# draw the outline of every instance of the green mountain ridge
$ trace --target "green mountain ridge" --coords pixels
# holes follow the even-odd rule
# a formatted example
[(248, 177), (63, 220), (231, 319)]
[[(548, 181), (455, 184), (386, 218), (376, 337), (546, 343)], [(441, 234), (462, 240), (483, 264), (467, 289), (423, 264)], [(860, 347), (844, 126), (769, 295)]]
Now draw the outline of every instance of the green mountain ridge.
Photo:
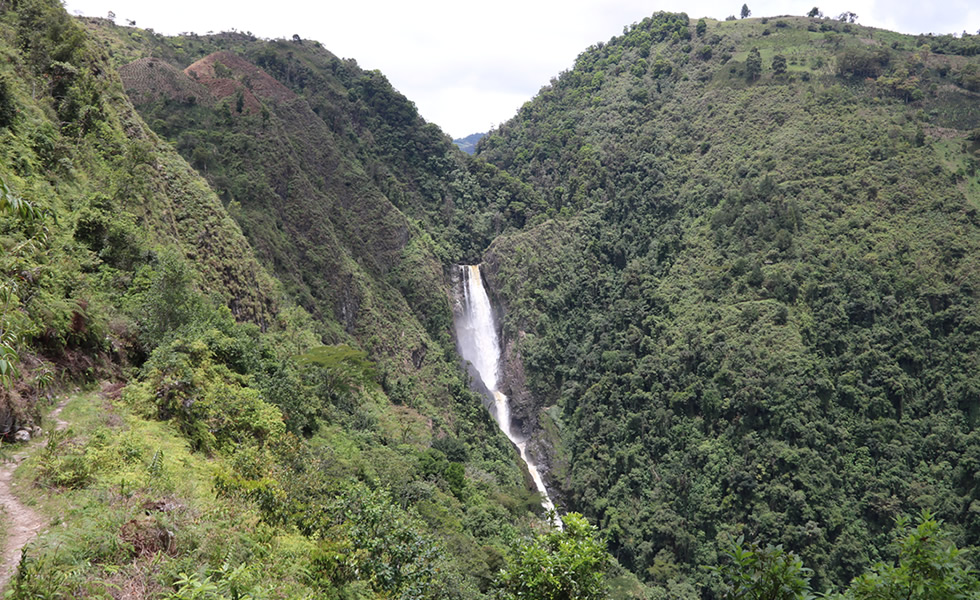
[(977, 161), (974, 130), (980, 123), (970, 81), (977, 59), (932, 53), (914, 38), (828, 20), (790, 17), (734, 22), (689, 22), (686, 15), (657, 14), (590, 50), (508, 122), (481, 140), (477, 155), (531, 183), (563, 213), (561, 220), (497, 238), (487, 251), (491, 283), (507, 308), (506, 335), (517, 342), (541, 429), (549, 432), (558, 464), (549, 481), (569, 509), (580, 510), (608, 536), (612, 554), (651, 583), (669, 587), (704, 579), (692, 566), (712, 561), (717, 541), (733, 534), (792, 547), (813, 570), (816, 589), (844, 584), (879, 558), (896, 515), (927, 508), (948, 518), (960, 544), (976, 545), (975, 418), (978, 296)]
[[(786, 599), (839, 588), (844, 597), (973, 597), (980, 586), (961, 547), (977, 547), (978, 368), (980, 69), (977, 36), (907, 36), (827, 19), (784, 17), (723, 22), (659, 12), (586, 51), (511, 120), (478, 141), (476, 156), (465, 154), (376, 71), (365, 71), (310, 40), (262, 40), (243, 33), (165, 36), (99, 19), (70, 19), (54, 0), (17, 0), (0, 15), (0, 134), (2, 138), (0, 396), (9, 432), (41, 423), (46, 398), (86, 386), (65, 408), (71, 429), (49, 435), (19, 471), (21, 492), (56, 524), (29, 545), (9, 588), (13, 597), (262, 598), (679, 598), (758, 597), (771, 582)], [(550, 529), (514, 450), (469, 388), (454, 348), (452, 266), (478, 261), (503, 319), (504, 389), (561, 508), (585, 514), (567, 518), (565, 531)]]
[[(248, 196), (226, 178), (209, 184), (139, 119), (110, 65), (113, 48), (68, 17), (57, 2), (24, 0), (3, 14), (3, 103), (12, 109), (4, 120), (4, 282), (2, 398), (10, 431), (40, 424), (45, 398), (72, 386), (102, 384), (103, 394), (82, 397), (70, 406), (79, 426), (57, 435), (34, 457), (23, 489), (66, 529), (52, 528), (31, 545), (10, 587), (14, 596), (85, 597), (136, 586), (151, 598), (188, 593), (214, 582), (263, 595), (274, 587), (289, 598), (320, 594), (479, 597), (489, 589), (509, 541), (536, 522), (534, 495), (526, 490), (516, 455), (466, 385), (449, 338), (449, 305), (433, 240), (380, 193), (376, 181), (416, 187), (435, 177), (404, 161), (385, 168), (375, 153), (408, 151), (363, 144), (306, 121), (319, 119), (306, 102), (254, 66), (223, 53), (197, 64), (198, 82), (156, 61), (142, 61), (133, 70), (177, 87), (153, 99), (179, 102), (208, 129), (243, 144), (239, 154), (221, 152), (200, 170), (204, 176), (242, 175), (216, 158), (232, 158), (263, 180), (246, 182)], [(410, 139), (452, 150), (450, 142), (411, 113), (390, 115), (420, 124), (391, 143)], [(243, 90), (228, 73), (250, 79), (240, 112), (222, 90)], [(488, 167), (473, 173), (505, 189), (520, 188)], [(363, 74), (364, 89), (392, 94), (379, 75)], [(384, 130), (392, 126), (358, 103), (358, 117)], [(27, 206), (29, 218), (7, 213), (6, 206)], [(254, 149), (252, 135), (266, 136), (265, 153)], [(407, 204), (416, 200), (411, 189), (398, 197)], [(20, 372), (6, 370), (12, 355)]]

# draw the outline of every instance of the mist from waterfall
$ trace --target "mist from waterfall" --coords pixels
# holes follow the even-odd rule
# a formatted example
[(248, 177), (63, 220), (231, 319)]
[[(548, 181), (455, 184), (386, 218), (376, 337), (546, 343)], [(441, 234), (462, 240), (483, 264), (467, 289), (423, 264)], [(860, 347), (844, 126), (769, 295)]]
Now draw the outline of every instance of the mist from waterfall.
[(499, 427), (515, 445), (525, 463), (537, 489), (543, 496), (542, 506), (547, 510), (555, 509), (536, 465), (528, 457), (526, 450), (527, 439), (512, 430), (509, 402), (507, 396), (497, 388), (502, 355), (491, 305), (483, 283), (479, 265), (460, 265), (462, 283), (461, 310), (456, 312), (455, 325), (460, 352), (464, 360), (469, 361), (479, 376), (483, 384), (493, 397), (491, 412)]

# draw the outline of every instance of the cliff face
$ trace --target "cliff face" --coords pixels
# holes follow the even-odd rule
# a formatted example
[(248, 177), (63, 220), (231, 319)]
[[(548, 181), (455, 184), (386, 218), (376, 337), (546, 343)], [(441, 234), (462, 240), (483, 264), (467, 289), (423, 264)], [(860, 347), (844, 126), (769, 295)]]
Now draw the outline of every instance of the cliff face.
[(525, 370), (525, 360), (521, 350), (528, 340), (524, 330), (505, 327), (504, 323), (514, 323), (509, 317), (512, 311), (507, 304), (507, 298), (498, 288), (502, 283), (500, 272), (500, 248), (494, 246), (484, 256), (483, 267), (490, 297), (495, 309), (502, 349), (502, 359), (501, 388), (510, 400), (512, 422), (528, 441), (526, 450), (531, 460), (539, 468), (554, 503), (559, 507), (564, 507), (565, 489), (567, 470), (566, 454), (562, 446), (560, 427), (554, 420), (555, 413), (548, 411), (555, 406), (546, 396), (535, 396), (529, 388)]
[(541, 474), (553, 502), (561, 510), (567, 510), (564, 487), (567, 483), (567, 453), (562, 446), (561, 434), (558, 424), (554, 419), (554, 406), (535, 399), (528, 389), (520, 348), (522, 335), (518, 331), (518, 340), (504, 340), (503, 376), (504, 389), (511, 402), (513, 421), (518, 424), (523, 435), (528, 440), (526, 452)]

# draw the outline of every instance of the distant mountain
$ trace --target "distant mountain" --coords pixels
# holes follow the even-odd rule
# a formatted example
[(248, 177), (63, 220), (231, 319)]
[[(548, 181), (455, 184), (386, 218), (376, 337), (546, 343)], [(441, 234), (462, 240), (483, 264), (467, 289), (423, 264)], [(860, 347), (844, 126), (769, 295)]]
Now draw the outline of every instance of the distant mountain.
[(475, 133), (467, 136), (466, 137), (453, 140), (454, 144), (466, 153), (471, 155), (475, 153), (476, 145), (487, 133)]

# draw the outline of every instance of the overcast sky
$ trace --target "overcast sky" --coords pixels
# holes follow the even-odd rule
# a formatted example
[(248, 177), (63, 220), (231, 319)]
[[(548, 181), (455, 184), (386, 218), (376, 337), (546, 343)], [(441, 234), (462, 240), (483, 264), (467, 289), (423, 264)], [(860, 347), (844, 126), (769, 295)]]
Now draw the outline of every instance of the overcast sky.
[[(622, 28), (659, 10), (684, 11), (695, 18), (704, 16), (719, 19), (739, 12), (743, 0), (669, 0), (665, 1), (611, 0), (356, 0), (310, 2), (301, 0), (256, 1), (250, 0), (66, 0), (69, 13), (105, 17), (111, 9), (121, 25), (132, 19), (140, 26), (168, 34), (238, 29), (266, 38), (299, 36), (320, 41), (339, 57), (356, 59), (363, 69), (380, 69), (396, 88), (416, 104), (422, 116), (456, 138), (482, 131), (511, 118), (550, 78), (571, 67), (577, 55), (588, 46), (622, 33)], [(859, 14), (858, 23), (909, 33), (976, 33), (980, 27), (980, 0), (947, 0), (942, 3), (905, 0), (792, 0), (759, 2), (748, 0), (753, 17), (806, 14), (815, 4), (827, 15), (834, 16), (846, 10)]]

